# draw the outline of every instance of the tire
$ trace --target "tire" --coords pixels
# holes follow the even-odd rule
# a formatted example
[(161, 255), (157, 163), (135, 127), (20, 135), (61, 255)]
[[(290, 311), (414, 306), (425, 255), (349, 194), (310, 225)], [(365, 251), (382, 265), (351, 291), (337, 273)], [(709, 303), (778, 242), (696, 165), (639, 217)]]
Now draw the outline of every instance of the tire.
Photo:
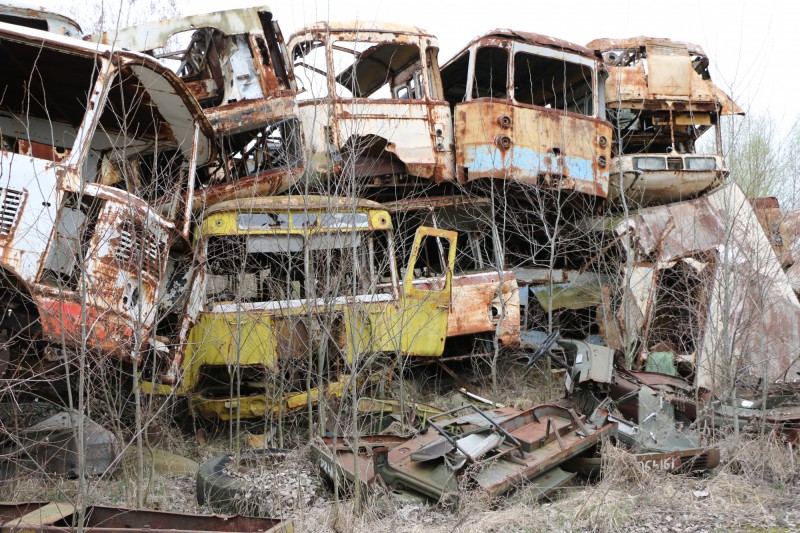
[[(226, 454), (214, 458), (200, 465), (196, 478), (196, 492), (197, 500), (200, 505), (208, 505), (214, 512), (229, 514), (253, 514), (256, 510), (252, 504), (257, 502), (258, 498), (245, 500), (244, 495), (252, 491), (251, 483), (242, 478), (231, 476), (225, 473), (225, 468), (234, 458), (234, 454)], [(262, 450), (243, 451), (240, 455), (241, 461), (255, 461), (269, 459), (275, 461), (284, 461), (290, 450), (269, 448)]]

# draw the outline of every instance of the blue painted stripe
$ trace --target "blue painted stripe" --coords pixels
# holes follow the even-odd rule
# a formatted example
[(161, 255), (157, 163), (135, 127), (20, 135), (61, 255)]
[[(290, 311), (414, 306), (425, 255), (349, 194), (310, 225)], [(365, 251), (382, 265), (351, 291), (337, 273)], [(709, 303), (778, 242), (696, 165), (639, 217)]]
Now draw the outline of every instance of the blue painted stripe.
[[(507, 167), (513, 167), (522, 171), (529, 170), (532, 175), (543, 173), (553, 172), (557, 169), (556, 156), (550, 153), (543, 153), (527, 147), (513, 146), (506, 152), (505, 159), (499, 149), (492, 145), (481, 145), (477, 146), (466, 146), (465, 151), (466, 160), (472, 162), (468, 165), (470, 173), (484, 173), (501, 170)], [(593, 159), (573, 156), (562, 156), (568, 177), (594, 183)], [(550, 164), (545, 163), (548, 157), (550, 160)]]

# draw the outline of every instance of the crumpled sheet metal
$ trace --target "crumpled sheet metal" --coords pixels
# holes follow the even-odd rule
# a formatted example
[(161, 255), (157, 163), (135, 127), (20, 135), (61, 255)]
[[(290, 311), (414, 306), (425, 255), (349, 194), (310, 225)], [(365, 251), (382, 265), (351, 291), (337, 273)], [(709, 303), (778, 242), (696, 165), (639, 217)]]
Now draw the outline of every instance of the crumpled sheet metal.
[[(459, 498), (459, 485), (468, 479), (474, 489), (492, 497), (497, 497), (524, 483), (535, 485), (543, 493), (558, 487), (574, 475), (559, 469), (560, 465), (596, 446), (604, 436), (611, 436), (615, 431), (615, 425), (607, 422), (598, 427), (587, 422), (572, 410), (560, 406), (544, 404), (524, 411), (503, 409), (483, 412), (484, 416), (474, 417), (475, 429), (470, 429), (471, 423), (463, 417), (453, 418), (454, 413), (465, 408), (452, 410), (437, 416), (452, 416), (441, 422), (441, 429), (430, 423), (437, 431), (429, 430), (392, 449), (376, 450), (374, 469), (386, 484), (395, 490), (410, 491), (447, 504), (455, 504)], [(473, 405), (473, 415), (482, 413)]]
[[(681, 259), (698, 260), (698, 265), (711, 269), (709, 296), (705, 302), (697, 302), (695, 309), (702, 323), (700, 339), (695, 339), (696, 385), (723, 395), (730, 390), (732, 376), (738, 381), (794, 379), (800, 369), (800, 303), (750, 203), (743, 192), (735, 183), (730, 182), (699, 199), (643, 209), (617, 225), (615, 232), (618, 236), (630, 230), (635, 261), (649, 261), (657, 268), (664, 268)], [(655, 281), (648, 290), (656, 291)]]
[[(186, 531), (251, 532), (270, 533), (294, 533), (294, 521), (274, 518), (262, 518), (233, 515), (205, 515), (159, 511), (143, 509), (131, 509), (113, 506), (93, 505), (86, 506), (83, 516), (78, 512), (78, 508), (71, 503), (43, 502), (0, 502), (0, 529), (10, 532), (17, 531), (64, 532), (82, 527), (84, 531), (91, 532), (125, 531), (129, 533), (156, 533), (161, 531), (175, 533)], [(79, 518), (83, 518), (83, 524), (79, 523)]]
[(10, 461), (15, 466), (19, 463), (18, 469), (29, 468), (33, 471), (41, 471), (75, 478), (80, 474), (79, 465), (79, 458), (81, 447), (76, 433), (79, 419), (83, 417), (85, 447), (84, 448), (84, 474), (89, 475), (106, 475), (117, 467), (118, 451), (117, 437), (110, 431), (89, 418), (75, 411), (64, 411), (21, 431), (18, 436), (16, 458)]

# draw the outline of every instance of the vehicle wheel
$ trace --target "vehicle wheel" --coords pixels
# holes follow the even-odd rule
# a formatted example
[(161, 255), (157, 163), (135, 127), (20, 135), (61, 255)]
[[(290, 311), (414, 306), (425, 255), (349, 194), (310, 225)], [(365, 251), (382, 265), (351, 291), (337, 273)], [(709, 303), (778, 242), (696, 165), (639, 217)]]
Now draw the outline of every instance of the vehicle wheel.
[[(200, 505), (209, 505), (215, 512), (224, 513), (252, 515), (257, 512), (259, 494), (253, 495), (254, 488), (253, 483), (243, 476), (239, 477), (230, 474), (231, 469), (229, 465), (234, 459), (234, 454), (226, 454), (212, 459), (202, 464), (199, 469), (196, 478), (197, 500)], [(263, 450), (255, 450), (245, 451), (240, 454), (240, 461), (244, 469), (246, 464), (263, 463), (273, 464), (284, 461), (289, 454), (288, 450), (267, 448)]]

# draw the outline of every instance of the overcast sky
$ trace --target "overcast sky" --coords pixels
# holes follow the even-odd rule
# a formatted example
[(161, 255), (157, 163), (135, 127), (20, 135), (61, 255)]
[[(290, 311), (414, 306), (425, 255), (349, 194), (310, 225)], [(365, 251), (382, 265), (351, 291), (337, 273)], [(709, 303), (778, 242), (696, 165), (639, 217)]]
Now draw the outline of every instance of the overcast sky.
[[(800, 2), (763, 0), (755, 1), (689, 1), (657, 2), (637, 0), (569, 1), (505, 0), (501, 2), (409, 0), (398, 1), (382, 0), (266, 0), (286, 37), (304, 25), (320, 20), (352, 20), (388, 21), (419, 26), (437, 35), (440, 45), (440, 59), (443, 63), (474, 37), (491, 29), (502, 27), (544, 34), (583, 44), (598, 37), (626, 37), (642, 35), (692, 42), (703, 47), (711, 58), (712, 75), (719, 86), (731, 94), (744, 109), (751, 112), (768, 113), (780, 123), (780, 129), (786, 132), (800, 117), (800, 68), (793, 64), (800, 32)], [(133, 3), (138, 7), (149, 3), (174, 2), (180, 14), (194, 14), (228, 8), (256, 5), (262, 3), (245, 0), (139, 0)], [(88, 0), (93, 3), (119, 4), (119, 0)], [(85, 5), (81, 0), (59, 0), (74, 6)]]

